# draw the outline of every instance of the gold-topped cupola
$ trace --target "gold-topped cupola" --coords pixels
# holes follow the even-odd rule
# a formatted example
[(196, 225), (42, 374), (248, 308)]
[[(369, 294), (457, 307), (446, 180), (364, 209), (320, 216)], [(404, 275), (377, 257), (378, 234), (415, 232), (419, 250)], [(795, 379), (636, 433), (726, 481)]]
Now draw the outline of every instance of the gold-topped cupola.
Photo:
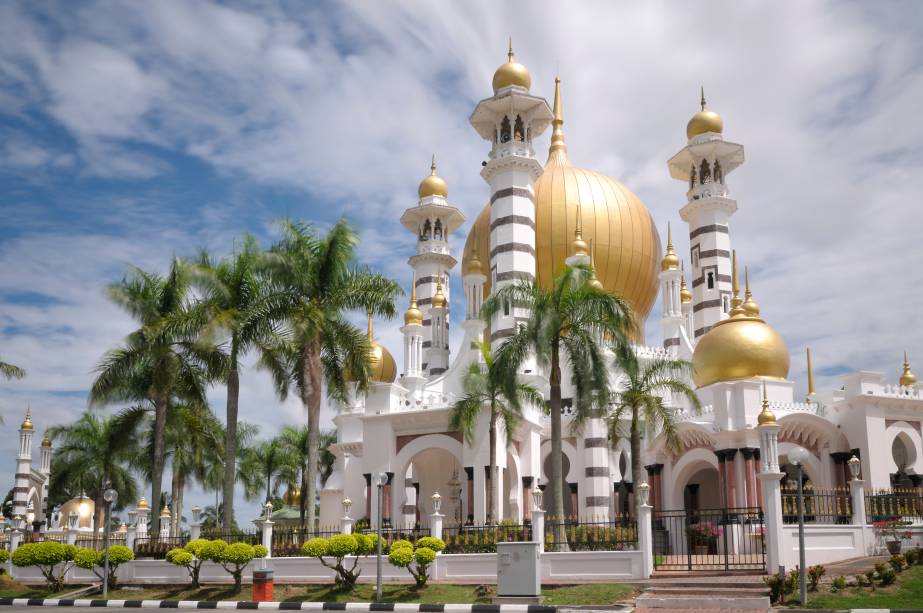
[(412, 283), (410, 304), (404, 315), (404, 319), (405, 325), (422, 325), (423, 319), (423, 315), (418, 307), (416, 291), (416, 275), (414, 273)]
[(691, 140), (699, 135), (707, 133), (714, 133), (721, 134), (723, 131), (723, 121), (719, 114), (707, 108), (704, 93), (704, 87), (702, 87), (700, 104), (702, 109), (694, 115), (687, 124), (687, 139)]
[(672, 242), (672, 236), (671, 225), (668, 221), (667, 244), (665, 254), (661, 261), (661, 271), (675, 270), (680, 268), (680, 261), (674, 250)]
[(905, 350), (904, 355), (903, 370), (899, 380), (900, 386), (909, 387), (914, 386), (917, 382), (917, 377), (911, 370), (907, 352)]
[(438, 176), (436, 162), (434, 153), (431, 163), (431, 173), (422, 180), (418, 188), (418, 195), (420, 199), (432, 196), (439, 196), (445, 198), (448, 196), (448, 186), (444, 179)]
[(514, 86), (521, 87), (528, 91), (531, 86), (531, 77), (527, 68), (523, 65), (515, 60), (515, 55), (513, 50), (511, 36), (509, 40), (508, 57), (508, 61), (497, 69), (493, 77), (492, 84), (494, 93), (498, 92), (502, 89), (507, 87)]

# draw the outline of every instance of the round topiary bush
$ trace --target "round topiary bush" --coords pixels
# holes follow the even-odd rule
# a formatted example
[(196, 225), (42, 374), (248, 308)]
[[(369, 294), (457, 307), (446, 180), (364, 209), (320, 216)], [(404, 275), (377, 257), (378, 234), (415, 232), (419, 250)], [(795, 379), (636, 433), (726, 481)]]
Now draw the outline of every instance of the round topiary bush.
[(390, 544), (389, 550), (392, 551), (399, 548), (408, 548), (413, 549), (413, 544), (409, 540), (403, 539), (399, 539), (394, 541)]
[(302, 547), (302, 551), (305, 556), (320, 558), (327, 555), (328, 546), (327, 545), (327, 539), (321, 538), (313, 538), (304, 543)]
[(45, 542), (21, 544), (12, 555), (12, 563), (18, 567), (25, 567), (34, 566), (38, 567), (46, 581), (46, 585), (49, 591), (59, 591), (63, 586), (64, 575), (73, 565), (73, 561), (78, 552), (75, 546), (67, 544), (63, 544), (53, 541), (43, 541)]
[(444, 550), (447, 544), (441, 539), (430, 536), (419, 538), (416, 544), (417, 548), (426, 548), (436, 552), (440, 552)]
[(414, 551), (412, 546), (406, 547), (403, 546), (395, 548), (392, 544), (388, 558), (389, 562), (395, 566), (405, 568), (414, 560)]

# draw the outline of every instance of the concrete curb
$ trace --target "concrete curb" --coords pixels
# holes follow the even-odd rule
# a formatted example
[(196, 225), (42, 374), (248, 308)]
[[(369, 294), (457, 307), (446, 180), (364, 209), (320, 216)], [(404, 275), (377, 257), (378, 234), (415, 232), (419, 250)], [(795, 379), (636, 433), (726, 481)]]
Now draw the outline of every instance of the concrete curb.
[(128, 600), (80, 599), (50, 599), (0, 598), (0, 606), (102, 607), (121, 608), (200, 609), (272, 610), (347, 611), (367, 611), (409, 613), (557, 613), (558, 606), (513, 604), (505, 605), (481, 604), (420, 604), (398, 603), (344, 603), (221, 601)]

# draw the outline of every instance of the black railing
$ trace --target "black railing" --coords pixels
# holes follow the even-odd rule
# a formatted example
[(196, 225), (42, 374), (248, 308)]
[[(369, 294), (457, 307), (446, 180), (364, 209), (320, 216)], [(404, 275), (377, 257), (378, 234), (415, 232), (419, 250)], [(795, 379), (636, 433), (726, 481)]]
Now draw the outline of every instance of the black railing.
[(296, 557), (302, 555), (301, 551), (304, 543), (313, 538), (328, 538), (342, 533), (332, 528), (312, 531), (308, 530), (303, 531), (298, 528), (284, 528), (282, 529), (274, 529), (272, 533), (272, 555), (275, 557)]
[(200, 538), (211, 540), (223, 540), (229, 544), (234, 543), (246, 543), (252, 545), (261, 544), (261, 534), (254, 531), (243, 531), (239, 530), (235, 531), (222, 530), (218, 531), (212, 530), (210, 531), (203, 531)]
[(659, 570), (685, 571), (702, 570), (765, 570), (765, 528), (762, 511), (758, 508), (656, 511), (654, 515), (654, 567)]
[(620, 515), (604, 521), (600, 520), (594, 521), (570, 519), (559, 521), (553, 518), (547, 518), (545, 525), (545, 551), (569, 550), (574, 551), (613, 551), (636, 550), (638, 546), (637, 525), (635, 518), (625, 515)]
[(178, 537), (148, 537), (136, 538), (134, 546), (134, 550), (136, 558), (143, 558), (164, 559), (168, 551), (174, 548), (182, 548), (190, 539), (186, 536), (180, 536)]
[(449, 554), (468, 553), (496, 553), (496, 542), (526, 542), (532, 540), (532, 525), (507, 522), (502, 522), (497, 525), (456, 525), (446, 526), (443, 531), (443, 539), (446, 543), (445, 553)]
[(866, 490), (865, 499), (867, 521), (871, 523), (893, 519), (916, 520), (923, 520), (923, 490), (917, 488), (897, 489)]
[[(105, 549), (105, 539), (99, 536), (91, 538), (82, 538), (78, 536), (74, 544), (79, 548), (85, 548), (100, 551)], [(121, 545), (125, 545), (126, 543), (125, 535), (119, 534), (110, 536), (110, 546)], [(49, 540), (59, 540), (56, 538), (54, 539), (46, 539)]]
[[(804, 522), (815, 524), (850, 524), (852, 519), (852, 497), (848, 488), (817, 489), (806, 486), (803, 490), (804, 512)], [(784, 524), (798, 524), (798, 514), (797, 489), (791, 488), (782, 489), (781, 498)]]
[[(407, 540), (414, 544), (420, 538), (432, 535), (429, 528), (418, 527), (412, 528), (393, 528), (383, 528), (381, 532), (384, 547), (388, 546), (396, 540)], [(367, 534), (377, 534), (377, 530), (373, 529), (365, 529), (360, 532)]]

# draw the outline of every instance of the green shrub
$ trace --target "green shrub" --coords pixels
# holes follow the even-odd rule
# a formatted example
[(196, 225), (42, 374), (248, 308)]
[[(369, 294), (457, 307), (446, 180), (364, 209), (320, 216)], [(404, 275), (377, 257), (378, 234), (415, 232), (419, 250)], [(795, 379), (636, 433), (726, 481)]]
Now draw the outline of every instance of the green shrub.
[(783, 588), (784, 596), (789, 596), (799, 590), (800, 584), (800, 570), (797, 566), (789, 572), (785, 579)]
[(224, 550), (229, 545), (223, 540), (218, 539), (207, 541), (207, 543), (201, 546), (199, 557), (203, 559), (218, 562)]
[(22, 544), (14, 552), (12, 556), (12, 563), (18, 567), (24, 567), (35, 566), (39, 568), (46, 582), (47, 589), (52, 592), (60, 591), (63, 587), (63, 581), (65, 573), (73, 566), (73, 562), (77, 553), (77, 549), (74, 545), (64, 544), (53, 541), (42, 541), (44, 542)]
[(437, 551), (443, 550), (446, 545), (441, 539), (430, 537), (418, 538), (416, 550), (409, 542), (402, 543), (396, 540), (391, 547), (391, 552), (388, 559), (394, 566), (406, 568), (414, 579), (418, 588), (425, 586), (428, 579), (428, 568), (435, 561)]
[(403, 539), (399, 539), (394, 541), (390, 544), (389, 551), (393, 551), (400, 548), (409, 548), (412, 550), (414, 546), (409, 540)]
[(426, 548), (438, 552), (443, 551), (446, 547), (446, 543), (441, 539), (435, 537), (427, 536), (428, 537), (423, 537), (417, 540), (416, 546), (419, 548)]
[[(85, 548), (79, 548), (74, 557), (75, 566), (92, 571), (102, 582), (105, 572), (105, 550), (98, 551)], [(134, 559), (134, 552), (125, 545), (114, 545), (109, 547), (109, 563), (108, 584), (111, 589), (117, 588), (117, 582), (116, 571), (119, 566)]]
[(862, 587), (866, 582), (866, 576), (863, 574), (857, 574), (856, 576), (855, 574), (855, 579), (857, 587)]
[(201, 556), (201, 552), (203, 547), (207, 546), (211, 542), (207, 539), (200, 538), (198, 539), (193, 539), (186, 543), (183, 549), (187, 552), (198, 558), (202, 557)]
[(897, 573), (892, 569), (885, 569), (879, 576), (880, 586), (887, 586), (892, 584), (896, 581)]
[(773, 604), (780, 604), (784, 602), (784, 595), (785, 577), (781, 572), (773, 575), (764, 576), (763, 580), (770, 592), (770, 599)]
[[(0, 549), (0, 564), (5, 564), (9, 559), (9, 552), (5, 549)], [(5, 568), (0, 567), (0, 575), (5, 574)]]
[(816, 591), (821, 578), (825, 574), (826, 570), (824, 566), (820, 565), (815, 565), (808, 568), (808, 586), (810, 591)]
[(396, 567), (406, 568), (414, 559), (414, 551), (412, 546), (406, 547), (407, 546), (395, 547), (392, 544), (388, 558), (389, 562)]
[(208, 554), (210, 559), (224, 568), (234, 579), (234, 593), (239, 593), (242, 586), (242, 572), (253, 558), (265, 557), (266, 550), (261, 545), (259, 551), (251, 544), (239, 542), (228, 545), (223, 541), (212, 541), (211, 544), (202, 548), (203, 555)]
[(904, 554), (905, 560), (908, 566), (912, 566), (918, 563), (919, 551), (918, 549), (910, 549)]
[[(365, 557), (376, 550), (377, 540), (377, 535), (366, 535), (358, 533), (336, 535), (326, 539), (322, 538), (314, 538), (305, 543), (302, 548), (304, 555), (318, 559), (322, 565), (335, 571), (335, 584), (344, 591), (352, 591), (362, 570), (357, 570), (360, 557)], [(348, 556), (355, 556), (351, 566), (343, 564)], [(399, 550), (405, 549), (399, 546)]]
[(840, 576), (833, 579), (832, 584), (832, 591), (838, 592), (844, 590), (847, 586), (847, 581), (844, 576)]
[(874, 581), (876, 574), (876, 570), (870, 570), (866, 571), (865, 575), (868, 585), (874, 589), (875, 585)]
[(190, 575), (191, 586), (194, 588), (200, 587), (199, 580), (199, 576), (203, 559), (197, 557), (185, 548), (175, 548), (168, 551), (166, 555), (167, 562), (178, 566), (182, 566), (186, 568)]
[(906, 556), (898, 554), (891, 557), (888, 562), (891, 567), (895, 572), (895, 573), (899, 573), (903, 571), (906, 565)]
[(254, 558), (265, 558), (269, 552), (267, 548), (261, 544), (256, 544), (258, 545), (253, 545), (254, 553)]

